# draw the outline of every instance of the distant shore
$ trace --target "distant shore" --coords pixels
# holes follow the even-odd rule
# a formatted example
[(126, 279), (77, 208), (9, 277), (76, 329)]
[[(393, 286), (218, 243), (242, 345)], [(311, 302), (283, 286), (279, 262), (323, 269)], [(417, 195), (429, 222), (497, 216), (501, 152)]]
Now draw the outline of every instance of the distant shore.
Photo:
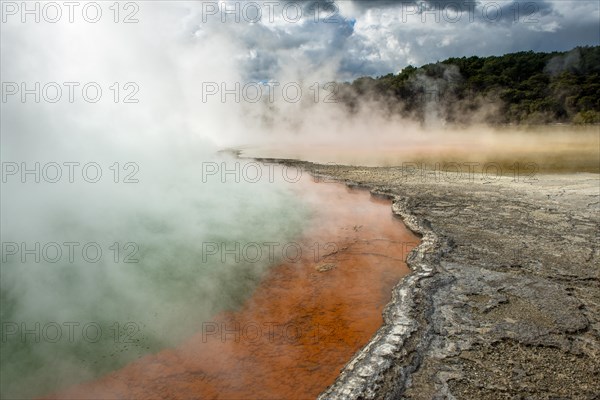
[(554, 398), (593, 399), (600, 391), (600, 302), (600, 250), (598, 246), (600, 219), (600, 175), (591, 173), (538, 175), (533, 180), (502, 177), (492, 180), (477, 174), (448, 181), (437, 179), (433, 171), (414, 174), (399, 167), (359, 167), (317, 164), (292, 160), (268, 159), (284, 164), (301, 168), (317, 176), (326, 176), (353, 186), (369, 188), (375, 194), (393, 199), (393, 212), (402, 218), (408, 227), (423, 237), (422, 244), (409, 255), (408, 262), (413, 271), (394, 288), (392, 300), (384, 312), (384, 324), (370, 342), (350, 360), (334, 384), (321, 395), (321, 399), (340, 398), (390, 399), (399, 397), (418, 399), (446, 398), (475, 399), (520, 398)]
[(389, 124), (380, 128), (375, 138), (359, 130), (344, 132), (343, 140), (334, 135), (328, 136), (326, 132), (316, 140), (287, 139), (283, 137), (264, 144), (258, 143), (226, 151), (245, 158), (280, 158), (307, 161), (314, 163), (377, 167), (408, 166), (419, 169), (435, 169), (450, 172), (449, 180), (457, 174), (482, 174), (521, 177), (543, 174), (566, 174), (580, 172), (600, 173), (600, 126), (549, 125), (531, 126), (473, 126), (461, 128), (457, 126), (445, 126), (428, 129), (418, 126)]

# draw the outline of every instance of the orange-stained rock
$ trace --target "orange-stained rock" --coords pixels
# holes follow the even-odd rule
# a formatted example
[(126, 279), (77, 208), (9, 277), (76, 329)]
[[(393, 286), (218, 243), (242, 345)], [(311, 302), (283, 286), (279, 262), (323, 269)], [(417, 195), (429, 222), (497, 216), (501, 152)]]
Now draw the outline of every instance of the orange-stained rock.
[[(111, 398), (163, 399), (168, 398), (237, 399), (301, 399), (314, 398), (334, 381), (339, 371), (358, 349), (366, 344), (382, 323), (382, 310), (390, 299), (392, 287), (409, 271), (404, 261), (408, 252), (419, 242), (392, 213), (389, 201), (372, 198), (368, 192), (350, 189), (340, 184), (316, 183), (309, 179), (304, 179), (293, 187), (314, 205), (313, 223), (299, 242), (303, 253), (296, 263), (289, 260), (272, 268), (253, 294), (239, 310), (220, 314), (205, 322), (202, 330), (177, 347), (144, 357), (98, 380), (73, 387), (51, 397), (84, 399)], [(289, 258), (295, 257), (294, 246), (289, 249)]]

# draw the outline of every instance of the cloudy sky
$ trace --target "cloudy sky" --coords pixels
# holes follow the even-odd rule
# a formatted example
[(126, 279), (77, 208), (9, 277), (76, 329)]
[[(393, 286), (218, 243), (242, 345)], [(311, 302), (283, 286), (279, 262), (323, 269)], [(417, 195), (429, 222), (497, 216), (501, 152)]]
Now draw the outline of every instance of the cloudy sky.
[(564, 51), (580, 45), (600, 45), (599, 28), (600, 13), (598, 0), (558, 1), (464, 1), (460, 0), (410, 1), (375, 0), (311, 1), (302, 2), (281, 0), (270, 2), (204, 2), (195, 18), (194, 35), (201, 38), (209, 31), (216, 29), (227, 33), (240, 49), (239, 60), (252, 80), (270, 79), (288, 68), (312, 69), (327, 65), (337, 79), (350, 79), (364, 75), (376, 76), (399, 71), (408, 64), (419, 65), (452, 57), (498, 55), (519, 51)]

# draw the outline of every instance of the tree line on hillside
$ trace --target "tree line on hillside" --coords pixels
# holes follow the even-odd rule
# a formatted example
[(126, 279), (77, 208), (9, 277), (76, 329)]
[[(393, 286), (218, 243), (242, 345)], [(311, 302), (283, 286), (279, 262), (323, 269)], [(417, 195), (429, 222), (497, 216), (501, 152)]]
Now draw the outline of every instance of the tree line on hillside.
[(575, 48), (568, 52), (543, 53), (530, 51), (508, 54), (501, 56), (452, 58), (417, 68), (409, 65), (397, 74), (390, 74), (376, 78), (362, 77), (350, 83), (343, 83), (338, 86), (337, 98), (353, 111), (367, 100), (387, 112), (426, 121), (430, 118), (437, 118), (449, 123), (485, 122), (495, 124), (537, 124), (561, 122), (581, 124), (600, 123), (600, 46)]

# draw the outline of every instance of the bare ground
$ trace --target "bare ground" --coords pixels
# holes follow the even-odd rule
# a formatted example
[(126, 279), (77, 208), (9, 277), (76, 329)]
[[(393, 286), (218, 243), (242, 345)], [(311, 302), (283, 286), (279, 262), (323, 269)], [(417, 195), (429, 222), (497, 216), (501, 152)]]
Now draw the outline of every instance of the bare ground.
[(543, 175), (534, 177), (506, 176), (491, 179), (489, 174), (444, 175), (433, 171), (404, 170), (400, 167), (375, 168), (317, 164), (288, 160), (268, 160), (302, 168), (320, 179), (333, 179), (370, 189), (373, 194), (392, 198), (393, 212), (403, 219), (408, 227), (422, 236), (422, 244), (409, 255), (409, 265), (414, 270), (395, 287), (391, 301), (384, 312), (384, 324), (371, 341), (345, 366), (336, 382), (321, 395), (320, 399), (504, 399), (599, 399), (600, 394), (600, 177), (596, 174)]

